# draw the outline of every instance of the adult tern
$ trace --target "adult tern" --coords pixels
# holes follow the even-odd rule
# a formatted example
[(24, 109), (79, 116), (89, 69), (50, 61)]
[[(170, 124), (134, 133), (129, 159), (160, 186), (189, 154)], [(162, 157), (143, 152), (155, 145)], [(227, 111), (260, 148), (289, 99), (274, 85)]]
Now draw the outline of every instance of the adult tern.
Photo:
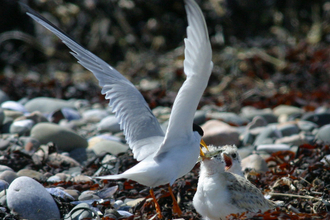
[[(140, 92), (136, 89), (134, 85), (116, 70), (101, 59), (81, 46), (41, 15), (26, 6), (27, 15), (59, 37), (72, 51), (71, 53), (81, 65), (92, 72), (98, 80), (106, 99), (110, 100), (109, 104), (112, 108), (124, 132), (126, 140), (133, 152), (134, 158), (141, 162), (121, 174), (96, 177), (100, 179), (120, 179), (125, 178), (133, 180), (150, 187), (168, 184), (173, 200), (173, 209), (176, 214), (182, 214), (170, 187), (176, 179), (188, 173), (195, 165), (199, 155), (202, 154), (200, 144), (207, 147), (201, 138), (201, 131), (195, 131), (192, 126), (195, 112), (201, 97), (207, 85), (213, 67), (212, 52), (205, 20), (200, 8), (194, 0), (184, 0), (188, 19), (187, 36), (185, 43), (185, 50), (184, 71), (187, 77), (179, 91), (172, 108), (168, 126), (165, 135), (156, 118), (151, 111)], [(162, 218), (159, 206), (151, 188), (150, 192), (155, 202), (158, 216)]]

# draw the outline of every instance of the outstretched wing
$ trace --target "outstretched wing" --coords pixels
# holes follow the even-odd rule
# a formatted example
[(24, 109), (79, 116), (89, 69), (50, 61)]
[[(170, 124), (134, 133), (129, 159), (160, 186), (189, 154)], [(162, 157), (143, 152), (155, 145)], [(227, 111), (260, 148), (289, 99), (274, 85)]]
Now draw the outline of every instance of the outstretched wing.
[(167, 129), (164, 142), (156, 156), (169, 150), (173, 145), (166, 145), (166, 141), (169, 140), (182, 137), (189, 137), (192, 133), (193, 121), (194, 115), (201, 97), (207, 85), (213, 67), (212, 56), (212, 51), (209, 39), (207, 27), (202, 13), (197, 3), (193, 0), (185, 0), (185, 6), (188, 20), (187, 37), (185, 40), (185, 50), (184, 71), (187, 77), (184, 83), (180, 89), (174, 103), (169, 121), (169, 125)]
[(156, 118), (151, 111), (140, 92), (136, 89), (134, 85), (115, 69), (98, 57), (89, 51), (85, 49), (59, 29), (42, 16), (24, 4), (20, 4), (27, 10), (27, 15), (52, 32), (61, 39), (63, 43), (67, 45), (73, 52), (69, 52), (79, 61), (77, 62), (92, 72), (98, 80), (99, 84), (102, 88), (102, 94), (106, 94), (105, 98), (110, 100), (109, 105), (112, 106), (114, 112), (124, 132), (127, 141), (134, 154), (134, 157), (138, 160), (142, 160), (149, 155), (154, 153), (162, 142), (164, 137), (164, 133), (161, 128)]

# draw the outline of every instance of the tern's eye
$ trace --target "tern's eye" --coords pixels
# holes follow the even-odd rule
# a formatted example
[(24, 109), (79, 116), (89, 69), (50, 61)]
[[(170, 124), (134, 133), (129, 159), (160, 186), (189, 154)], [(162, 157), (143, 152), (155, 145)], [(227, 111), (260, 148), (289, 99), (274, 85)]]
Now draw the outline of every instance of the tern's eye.
[(238, 154), (234, 153), (231, 155), (234, 160), (237, 156), (237, 155)]

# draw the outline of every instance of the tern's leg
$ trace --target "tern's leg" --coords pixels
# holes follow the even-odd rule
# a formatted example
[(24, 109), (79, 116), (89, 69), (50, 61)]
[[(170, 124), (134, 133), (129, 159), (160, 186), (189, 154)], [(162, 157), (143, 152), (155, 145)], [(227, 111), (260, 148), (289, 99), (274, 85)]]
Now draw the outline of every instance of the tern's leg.
[(158, 215), (158, 218), (160, 219), (164, 218), (163, 217), (161, 213), (161, 210), (159, 204), (156, 199), (154, 193), (153, 189), (151, 187), (150, 190), (150, 194), (152, 197), (155, 204), (156, 211)]
[(172, 198), (173, 202), (173, 213), (174, 213), (180, 216), (182, 215), (182, 212), (178, 204), (174, 195), (171, 187), (169, 183), (168, 186), (168, 188)]

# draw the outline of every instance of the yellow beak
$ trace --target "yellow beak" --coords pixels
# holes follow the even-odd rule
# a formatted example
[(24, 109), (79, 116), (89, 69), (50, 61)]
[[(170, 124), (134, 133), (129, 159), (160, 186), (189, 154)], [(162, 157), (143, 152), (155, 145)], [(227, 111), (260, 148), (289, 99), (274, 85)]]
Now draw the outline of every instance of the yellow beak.
[(200, 150), (200, 155), (201, 157), (205, 157), (205, 155), (203, 151), (202, 152), (202, 147), (203, 147), (205, 147), (209, 152), (209, 150), (206, 144), (202, 138), (200, 144), (201, 145)]

